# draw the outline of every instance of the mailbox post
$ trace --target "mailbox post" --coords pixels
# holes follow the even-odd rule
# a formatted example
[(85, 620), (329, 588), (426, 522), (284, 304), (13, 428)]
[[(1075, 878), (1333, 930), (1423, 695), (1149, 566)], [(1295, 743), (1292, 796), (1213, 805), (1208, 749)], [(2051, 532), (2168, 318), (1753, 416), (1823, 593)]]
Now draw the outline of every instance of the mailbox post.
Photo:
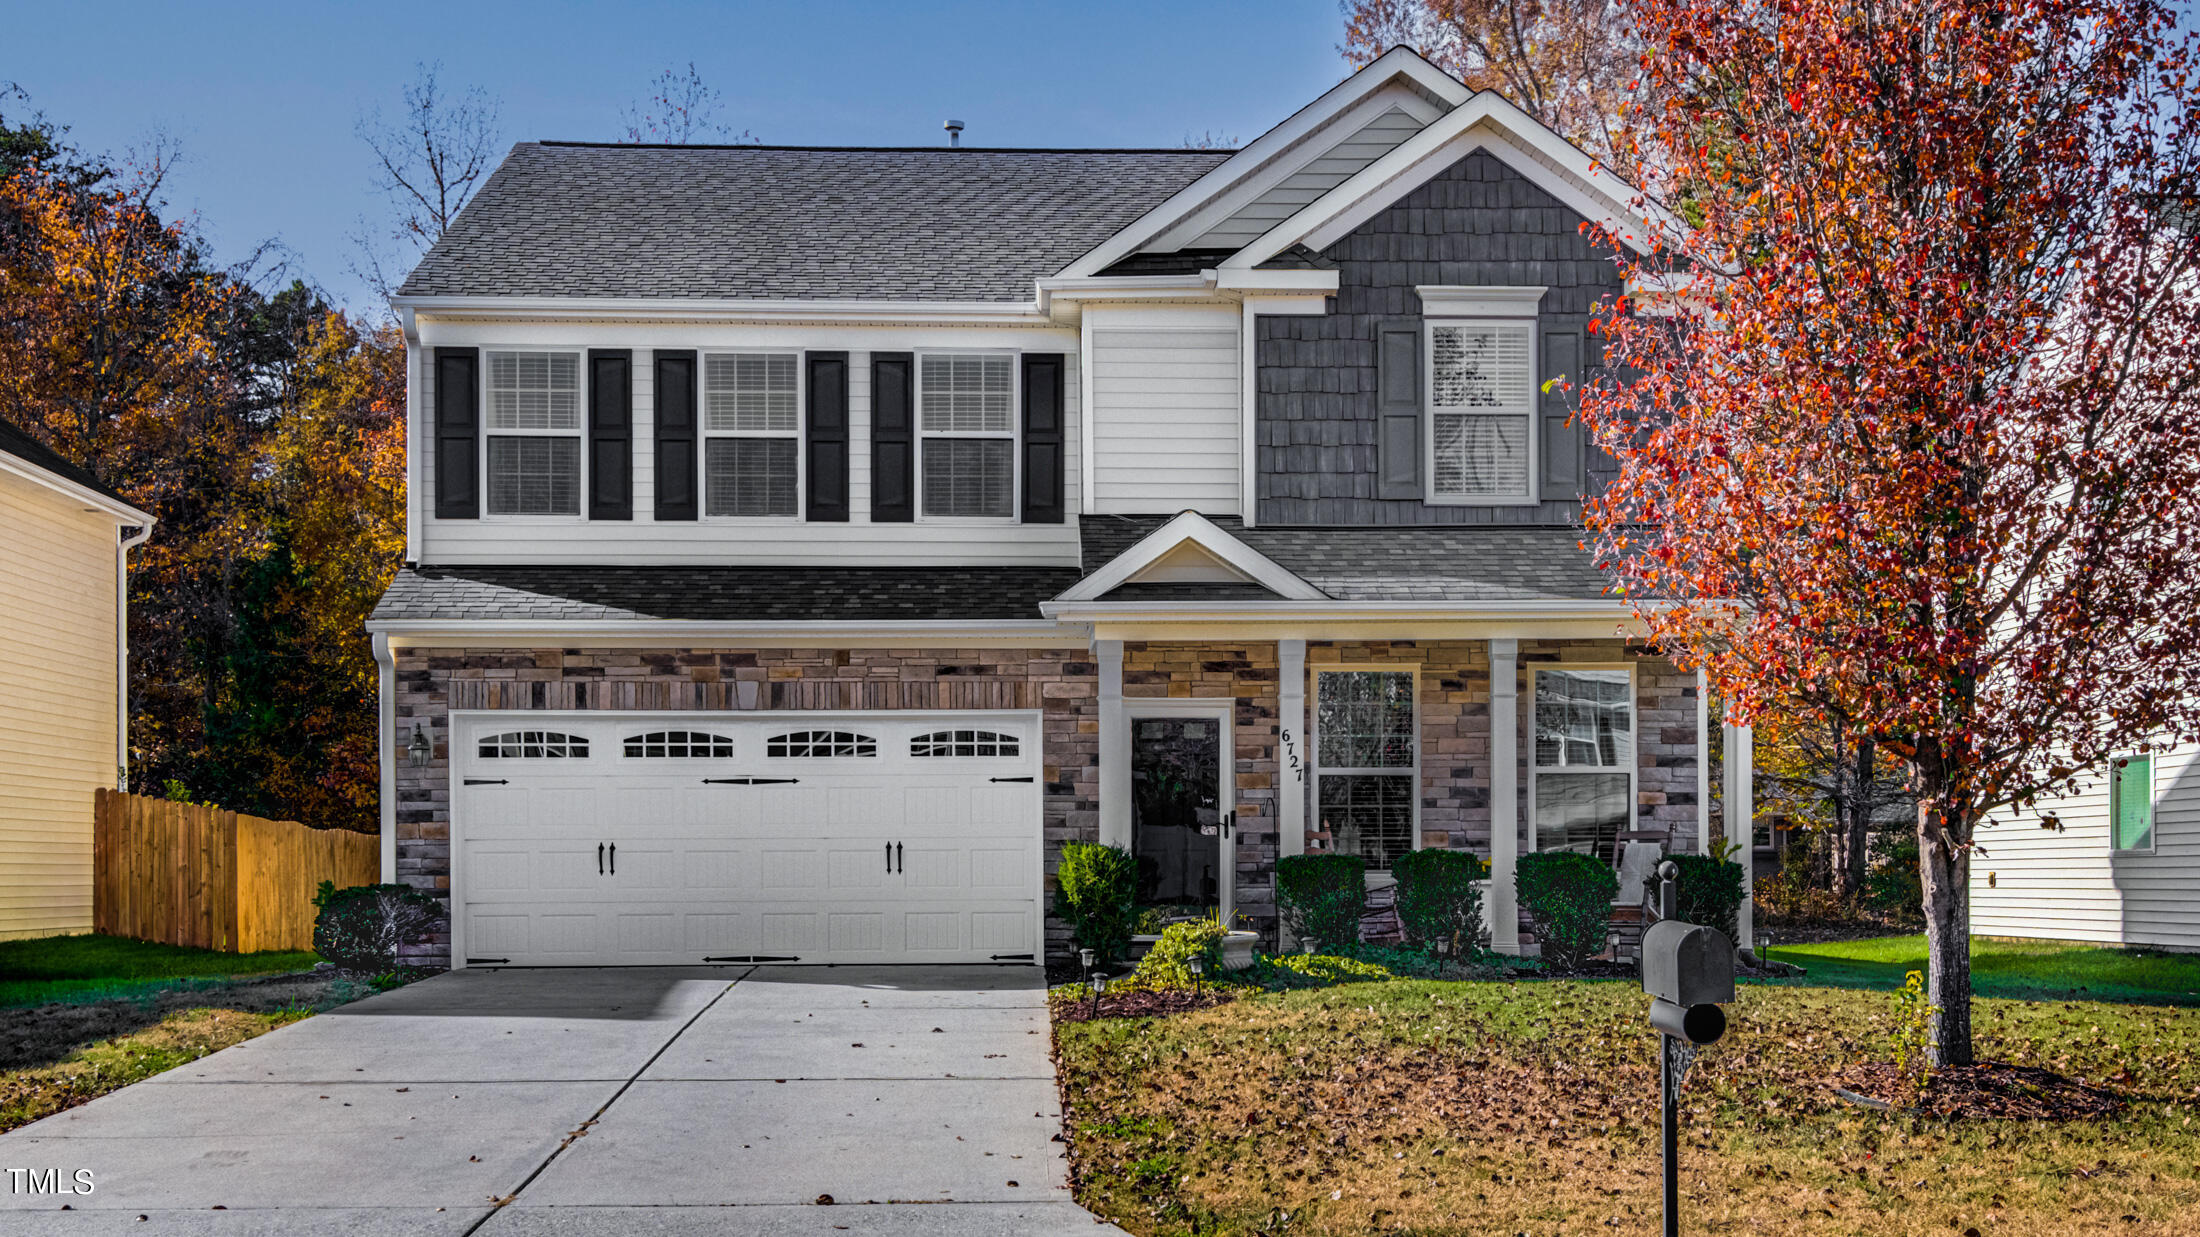
[(1641, 945), (1641, 971), (1644, 990), (1652, 999), (1648, 1021), (1660, 1032), (1661, 1131), (1663, 1154), (1663, 1231), (1666, 1237), (1678, 1237), (1678, 1103), (1681, 1081), (1697, 1047), (1717, 1042), (1727, 1027), (1722, 1005), (1734, 999), (1735, 950), (1725, 936), (1712, 928), (1683, 923), (1674, 918), (1676, 865), (1669, 861), (1660, 865), (1660, 920), (1646, 931)]

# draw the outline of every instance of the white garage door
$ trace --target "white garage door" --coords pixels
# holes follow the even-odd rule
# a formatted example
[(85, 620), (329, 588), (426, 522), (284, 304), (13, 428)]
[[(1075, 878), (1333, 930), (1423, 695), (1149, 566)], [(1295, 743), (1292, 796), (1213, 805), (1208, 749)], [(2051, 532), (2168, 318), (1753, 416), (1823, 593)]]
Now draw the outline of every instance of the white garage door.
[(1039, 952), (1042, 813), (1039, 728), (1034, 714), (609, 714), (476, 712), (454, 714), (452, 883), (459, 912), (453, 960), (469, 965), (651, 965), (772, 959), (822, 963), (1029, 961)]

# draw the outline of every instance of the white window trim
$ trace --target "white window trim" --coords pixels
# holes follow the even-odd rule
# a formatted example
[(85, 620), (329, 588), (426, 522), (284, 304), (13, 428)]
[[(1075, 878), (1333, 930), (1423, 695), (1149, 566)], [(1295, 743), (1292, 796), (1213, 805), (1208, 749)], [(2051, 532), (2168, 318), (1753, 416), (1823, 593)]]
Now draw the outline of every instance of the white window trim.
[[(807, 414), (809, 402), (807, 351), (801, 348), (767, 347), (739, 347), (698, 350), (695, 379), (698, 487), (698, 520), (703, 523), (742, 526), (779, 526), (803, 524), (806, 519)], [(712, 439), (793, 438), (797, 446), (795, 465), (795, 512), (787, 516), (709, 516), (709, 500), (708, 444)], [(796, 368), (796, 425), (793, 431), (758, 431), (710, 430), (708, 422), (708, 369), (710, 357), (738, 355), (793, 355)]]
[[(2157, 852), (2159, 820), (2156, 808), (2160, 786), (2159, 767), (2161, 752), (2131, 752), (2111, 759), (2106, 788), (2106, 816), (2108, 849), (2111, 856), (2150, 857)], [(2116, 761), (2127, 760), (2142, 755), (2148, 759), (2147, 830), (2148, 846), (2127, 848), (2117, 845)]]
[[(1421, 393), (1421, 463), (1424, 503), (1434, 506), (1519, 507), (1537, 505), (1539, 498), (1540, 459), (1539, 406), (1540, 382), (1540, 330), (1531, 305), (1525, 313), (1440, 313), (1430, 307), (1429, 289), (1423, 289), (1424, 311), (1420, 341)], [(1449, 409), (1446, 415), (1524, 416), (1526, 447), (1525, 493), (1518, 496), (1490, 496), (1440, 495), (1436, 489), (1436, 421), (1433, 334), (1438, 327), (1481, 322), (1529, 327), (1529, 402), (1523, 413), (1463, 413)], [(1435, 306), (1464, 305), (1468, 302), (1434, 299)], [(1542, 289), (1522, 289), (1540, 299)], [(1503, 289), (1465, 289), (1477, 293), (1499, 291)]]
[[(478, 467), (479, 521), (490, 523), (553, 525), (587, 522), (591, 479), (591, 464), (587, 438), (591, 391), (586, 349), (572, 347), (510, 344), (481, 346), (478, 351)], [(570, 513), (496, 513), (491, 510), (490, 439), (498, 437), (572, 438), (578, 446), (579, 470), (576, 510)], [(576, 425), (572, 430), (542, 429), (497, 429), (491, 423), (492, 395), (491, 356), (498, 354), (563, 354), (576, 358), (577, 392)]]
[[(1412, 776), (1410, 832), (1413, 850), (1425, 849), (1422, 828), (1422, 761), (1423, 755), (1421, 703), (1422, 663), (1355, 663), (1324, 663), (1312, 666), (1314, 687), (1308, 702), (1311, 718), (1306, 728), (1310, 734), (1311, 797), (1309, 807), (1315, 829), (1321, 829), (1321, 779), (1327, 775)], [(1410, 769), (1403, 767), (1329, 767), (1322, 762), (1321, 707), (1321, 679), (1327, 673), (1398, 672), (1410, 676), (1412, 697), (1413, 757)], [(1379, 886), (1395, 879), (1389, 870), (1367, 869), (1366, 879)]]
[[(1624, 671), (1628, 676), (1632, 758), (1626, 769), (1629, 779), (1629, 817), (1623, 833), (1637, 830), (1640, 820), (1640, 780), (1642, 760), (1642, 729), (1639, 680), (1634, 663), (1623, 662), (1533, 663), (1525, 667), (1531, 671), (1520, 711), (1526, 728), (1522, 740), (1527, 776), (1526, 853), (1540, 852), (1537, 804), (1540, 784), (1544, 773), (1576, 773), (1617, 772), (1585, 766), (1538, 766), (1535, 748), (1536, 676), (1546, 672), (1601, 671)], [(1615, 841), (1615, 867), (1626, 840)]]
[[(1021, 524), (1022, 488), (1022, 353), (1016, 350), (936, 348), (917, 350), (912, 395), (915, 440), (914, 467), (914, 522), (948, 525), (1009, 526)], [(931, 515), (926, 513), (924, 443), (933, 439), (1005, 439), (1011, 444), (1010, 508), (1008, 516), (953, 516)], [(1010, 363), (1010, 391), (1009, 430), (1005, 432), (929, 431), (924, 426), (923, 393), (923, 371), (930, 358), (935, 357), (1005, 357)]]

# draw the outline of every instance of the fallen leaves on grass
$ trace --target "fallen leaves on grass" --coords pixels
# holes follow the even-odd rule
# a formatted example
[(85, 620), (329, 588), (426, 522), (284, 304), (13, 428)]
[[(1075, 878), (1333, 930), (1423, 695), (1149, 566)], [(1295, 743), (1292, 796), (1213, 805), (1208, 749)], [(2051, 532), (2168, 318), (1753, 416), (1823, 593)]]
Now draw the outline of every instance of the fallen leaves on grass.
[(71, 1108), (126, 1085), (166, 1071), (309, 1015), (305, 1009), (262, 1012), (204, 1008), (171, 1013), (151, 1026), (87, 1046), (56, 1063), (0, 1073), (0, 1132)]
[(1054, 1018), (1062, 1022), (1081, 1022), (1096, 1018), (1106, 1019), (1162, 1016), (1201, 1010), (1228, 1003), (1236, 996), (1231, 992), (1211, 990), (1199, 993), (1176, 991), (1163, 992), (1137, 991), (1109, 994), (1096, 1000), (1059, 1000), (1054, 1003)]
[(1839, 1081), (1847, 1089), (1898, 1108), (1908, 1108), (1933, 1117), (1990, 1120), (2076, 1121), (2110, 1116), (2125, 1105), (2124, 1098), (2114, 1092), (2044, 1068), (1997, 1063), (1945, 1068), (1935, 1072), (1922, 1092), (1913, 1094), (1908, 1078), (1887, 1062), (1868, 1062), (1851, 1067)]

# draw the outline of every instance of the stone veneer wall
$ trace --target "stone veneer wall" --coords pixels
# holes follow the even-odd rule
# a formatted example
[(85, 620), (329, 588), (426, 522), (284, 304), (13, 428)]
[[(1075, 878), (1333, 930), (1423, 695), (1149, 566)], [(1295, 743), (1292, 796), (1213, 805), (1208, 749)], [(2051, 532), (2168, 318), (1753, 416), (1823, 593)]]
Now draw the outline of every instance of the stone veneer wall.
[(1124, 693), (1127, 707), (1142, 699), (1233, 699), (1233, 725), (1236, 828), (1235, 906), (1241, 926), (1250, 927), (1272, 941), (1276, 922), (1273, 892), (1278, 833), (1277, 797), (1278, 671), (1275, 645), (1271, 642), (1229, 644), (1126, 642), (1124, 646)]
[[(673, 711), (1018, 709), (1043, 711), (1046, 864), (1050, 889), (1062, 842), (1097, 838), (1098, 736), (1096, 669), (1088, 653), (1074, 649), (854, 649), (404, 649), (396, 651), (396, 719), (400, 734), (409, 734), (415, 720), (427, 720), (435, 739), (435, 759), (423, 769), (399, 761), (397, 772), (397, 880), (443, 897), (450, 891), (448, 714), (451, 709), (576, 709)], [(406, 951), (410, 962), (447, 964), (450, 942), (446, 936)], [(1049, 920), (1049, 953), (1066, 950), (1067, 929)]]

